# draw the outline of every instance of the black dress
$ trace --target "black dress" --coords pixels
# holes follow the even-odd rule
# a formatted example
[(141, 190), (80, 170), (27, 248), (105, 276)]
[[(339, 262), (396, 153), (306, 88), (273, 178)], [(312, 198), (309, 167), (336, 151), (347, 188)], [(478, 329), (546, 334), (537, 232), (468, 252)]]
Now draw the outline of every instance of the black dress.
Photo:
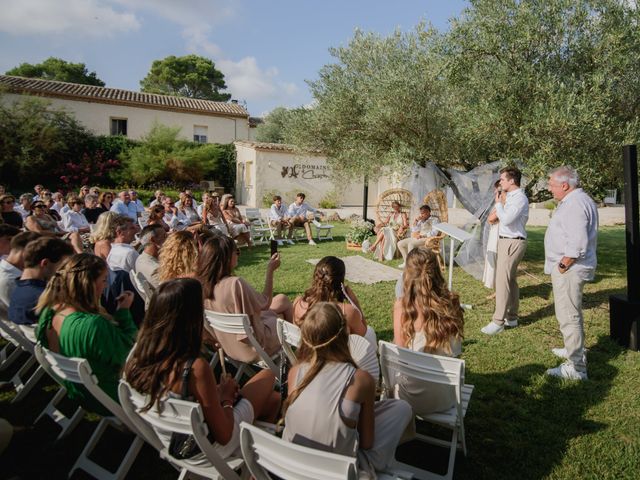
[(23, 228), (23, 223), (22, 216), (18, 212), (14, 211), (7, 212), (0, 212), (5, 223), (14, 226), (18, 228)]

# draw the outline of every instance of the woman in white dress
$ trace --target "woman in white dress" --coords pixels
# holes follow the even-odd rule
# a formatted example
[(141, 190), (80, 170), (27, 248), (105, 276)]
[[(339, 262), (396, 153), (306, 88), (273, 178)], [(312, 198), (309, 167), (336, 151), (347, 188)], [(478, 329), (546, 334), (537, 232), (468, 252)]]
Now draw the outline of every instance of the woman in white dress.
[[(461, 354), (461, 342), (463, 338), (463, 314), (458, 295), (449, 291), (439, 266), (436, 253), (424, 247), (418, 247), (411, 251), (407, 256), (403, 279), (403, 295), (395, 301), (393, 314), (394, 332), (394, 343), (399, 346), (413, 350), (438, 355), (456, 357)], [(452, 386), (446, 385), (435, 386), (431, 385), (426, 390), (423, 382), (412, 380), (397, 373), (392, 388), (394, 396), (408, 401), (417, 415), (447, 410), (455, 404), (455, 392)]]
[(393, 201), (391, 205), (393, 210), (390, 215), (374, 228), (377, 234), (376, 240), (370, 248), (370, 252), (375, 252), (374, 256), (381, 261), (384, 260), (392, 260), (395, 256), (398, 240), (403, 239), (408, 231), (409, 225), (407, 213), (402, 212), (402, 205), (397, 201)]
[(348, 339), (348, 327), (340, 308), (334, 302), (318, 302), (310, 309), (301, 328), (301, 345), (297, 352), (299, 363), (292, 367), (288, 376), (290, 394), (284, 405), (285, 425), (282, 439), (313, 448), (358, 458), (360, 478), (375, 478), (375, 471), (384, 470), (392, 462), (396, 448), (406, 428), (412, 421), (411, 407), (404, 401), (394, 399), (375, 402), (376, 382), (366, 371), (357, 368), (350, 354)]
[(203, 223), (218, 230), (226, 235), (230, 235), (230, 231), (226, 220), (220, 209), (220, 197), (214, 193), (208, 197), (204, 206), (202, 216)]
[(238, 241), (239, 244), (245, 244), (251, 247), (252, 245), (251, 241), (250, 228), (249, 230), (250, 223), (243, 218), (240, 211), (237, 207), (233, 196), (229, 194), (225, 194), (222, 198), (221, 205), (221, 209), (227, 223), (231, 236)]

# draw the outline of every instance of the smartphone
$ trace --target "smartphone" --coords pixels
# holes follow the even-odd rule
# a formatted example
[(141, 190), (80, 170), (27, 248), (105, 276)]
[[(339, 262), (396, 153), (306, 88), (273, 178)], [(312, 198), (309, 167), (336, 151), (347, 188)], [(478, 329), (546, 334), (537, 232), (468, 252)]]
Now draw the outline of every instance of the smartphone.
[(278, 242), (275, 240), (271, 240), (270, 243), (270, 248), (271, 256), (272, 256), (278, 252)]

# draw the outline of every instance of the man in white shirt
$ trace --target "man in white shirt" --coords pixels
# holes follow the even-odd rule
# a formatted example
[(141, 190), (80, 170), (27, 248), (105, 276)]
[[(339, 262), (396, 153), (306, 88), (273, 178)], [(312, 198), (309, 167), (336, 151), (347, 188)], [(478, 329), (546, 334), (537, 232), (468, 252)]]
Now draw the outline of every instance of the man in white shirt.
[(31, 213), (32, 195), (29, 193), (23, 193), (19, 198), (19, 204), (14, 206), (14, 210), (19, 213), (20, 213), (24, 221)]
[(274, 202), (270, 208), (269, 217), (270, 226), (276, 229), (275, 236), (279, 245), (282, 245), (282, 228), (288, 228), (288, 244), (295, 244), (291, 238), (293, 231), (293, 226), (290, 221), (288, 214), (288, 209), (283, 205), (281, 196), (276, 195), (272, 198)]
[(23, 255), (26, 245), (30, 242), (42, 236), (38, 233), (34, 232), (22, 232), (12, 238), (10, 243), (11, 249), (6, 258), (0, 260), (0, 312), (3, 318), (7, 319), (10, 298), (12, 293), (16, 286), (16, 280), (21, 277), (24, 266)]
[(162, 201), (162, 204), (165, 210), (165, 213), (163, 219), (166, 224), (173, 230), (181, 230), (185, 228), (185, 225), (180, 221), (182, 220), (172, 198), (167, 196), (165, 196)]
[(110, 210), (116, 213), (127, 216), (133, 220), (133, 221), (137, 221), (138, 213), (136, 204), (132, 203), (130, 195), (128, 191), (121, 191), (118, 195), (120, 200), (116, 200), (111, 207)]
[(206, 203), (210, 196), (209, 193), (205, 192), (202, 196), (202, 201), (196, 208), (195, 199), (194, 202), (194, 207), (195, 207), (200, 218), (203, 218), (203, 210)]
[[(315, 213), (319, 211), (305, 203), (305, 193), (298, 193), (294, 202), (289, 206), (288, 215), (293, 226), (294, 227), (304, 227), (307, 237), (309, 245), (316, 246), (316, 242), (313, 239), (308, 217), (308, 212)], [(289, 240), (292, 237), (293, 229), (291, 229), (289, 235)]]
[(425, 245), (426, 238), (433, 237), (439, 233), (432, 227), (440, 221), (435, 217), (431, 217), (431, 208), (425, 204), (420, 207), (420, 215), (414, 219), (414, 222), (411, 228), (411, 237), (400, 240), (397, 244), (398, 249), (402, 255), (403, 261), (399, 268), (404, 268), (407, 255), (415, 247)]
[(137, 216), (140, 216), (146, 211), (142, 202), (138, 197), (137, 191), (133, 190), (130, 190), (129, 193), (131, 202), (135, 205), (137, 213)]
[(85, 216), (81, 211), (84, 205), (84, 201), (79, 198), (75, 198), (70, 206), (71, 208), (63, 217), (63, 229), (68, 232), (78, 232), (79, 234), (90, 233), (90, 226), (88, 221)]
[(520, 187), (522, 173), (516, 167), (505, 167), (500, 172), (500, 186), (495, 195), (495, 212), (499, 220), (499, 236), (496, 263), (496, 277), (495, 281), (496, 297), (496, 304), (492, 321), (480, 330), (485, 334), (494, 335), (503, 331), (505, 326), (514, 327), (518, 325), (519, 291), (517, 280), (517, 268), (525, 253), (527, 244), (526, 240), (527, 234), (525, 228), (529, 214), (529, 202), (524, 192)]
[(139, 255), (135, 249), (131, 244), (135, 238), (135, 234), (137, 229), (133, 221), (130, 217), (120, 216), (114, 220), (115, 226), (115, 237), (109, 254), (107, 258), (108, 267), (112, 270), (124, 270), (128, 272), (134, 269), (136, 261)]
[(567, 360), (558, 367), (547, 370), (546, 374), (567, 379), (587, 380), (587, 368), (584, 341), (584, 325), (582, 311), (582, 295), (585, 282), (593, 280), (597, 263), (596, 251), (597, 245), (598, 215), (597, 208), (593, 200), (579, 187), (579, 178), (577, 172), (569, 166), (563, 166), (549, 172), (548, 189), (559, 203), (549, 223), (545, 236), (545, 273), (551, 275), (556, 316), (564, 341), (564, 348), (553, 348), (553, 354)]

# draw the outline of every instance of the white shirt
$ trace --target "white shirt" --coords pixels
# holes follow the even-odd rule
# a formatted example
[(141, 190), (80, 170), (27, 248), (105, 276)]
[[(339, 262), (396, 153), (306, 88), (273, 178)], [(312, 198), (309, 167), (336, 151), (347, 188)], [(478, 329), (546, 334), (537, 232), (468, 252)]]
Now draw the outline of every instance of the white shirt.
[(6, 317), (10, 300), (11, 294), (16, 285), (15, 281), (21, 276), (22, 271), (10, 263), (5, 258), (0, 261), (0, 312), (2, 312), (4, 317)]
[(437, 217), (430, 217), (425, 220), (419, 220), (416, 224), (411, 227), (411, 233), (420, 232), (420, 238), (425, 238), (435, 236), (439, 233), (432, 227), (440, 222)]
[(128, 272), (135, 268), (135, 264), (139, 254), (130, 244), (120, 243), (113, 243), (107, 259), (108, 266), (113, 270), (124, 270)]
[(279, 221), (283, 219), (283, 218), (287, 216), (288, 212), (287, 208), (282, 204), (281, 205), (279, 209), (275, 204), (272, 204), (269, 214), (269, 219), (275, 221)]
[(123, 215), (125, 215), (131, 218), (135, 221), (137, 221), (138, 213), (136, 205), (132, 201), (127, 204), (120, 200), (116, 200), (111, 206), (110, 211)]
[(56, 210), (59, 214), (61, 214), (61, 210), (63, 209), (65, 205), (63, 204), (59, 204), (58, 202), (54, 202), (51, 207), (52, 210)]
[[(203, 213), (204, 203), (202, 203), (196, 207), (196, 210), (200, 218), (204, 217), (203, 216)], [(194, 205), (195, 207), (195, 204)]]
[(289, 206), (288, 213), (290, 217), (302, 216), (306, 218), (308, 212), (316, 213), (316, 209), (315, 209), (310, 206), (305, 202), (298, 206), (295, 202)]
[(522, 189), (519, 188), (507, 193), (504, 206), (501, 202), (496, 203), (496, 212), (499, 219), (499, 235), (504, 237), (515, 238), (519, 237), (526, 238), (527, 234), (525, 228), (529, 215), (529, 203), (527, 198)]
[(145, 209), (143, 204), (140, 199), (136, 199), (134, 203), (133, 199), (130, 203), (132, 203), (135, 205), (137, 212), (141, 214), (145, 212)]
[(63, 229), (68, 232), (77, 232), (81, 229), (86, 228), (90, 228), (89, 222), (83, 213), (70, 210), (63, 217)]
[(564, 197), (553, 214), (545, 234), (545, 273), (550, 274), (564, 256), (577, 259), (575, 263), (568, 269), (579, 273), (584, 280), (593, 280), (597, 261), (596, 253), (597, 243), (598, 217), (597, 208), (593, 200), (580, 188), (576, 188)]
[(30, 212), (30, 210), (26, 210), (22, 205), (17, 205), (14, 207), (14, 211), (18, 212), (22, 217), (23, 219), (23, 221), (29, 216)]

